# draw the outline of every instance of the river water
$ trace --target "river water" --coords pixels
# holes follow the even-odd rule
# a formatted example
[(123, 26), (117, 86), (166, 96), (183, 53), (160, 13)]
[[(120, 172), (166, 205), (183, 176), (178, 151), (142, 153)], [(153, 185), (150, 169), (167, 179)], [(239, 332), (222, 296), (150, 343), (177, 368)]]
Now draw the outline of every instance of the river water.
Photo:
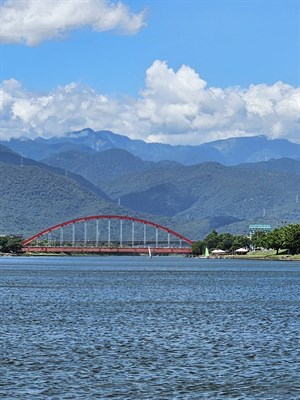
[(121, 399), (244, 399), (295, 400), (300, 398), (300, 262), (270, 262), (238, 260), (211, 260), (176, 257), (30, 257), (0, 257), (0, 329), (1, 349), (0, 372), (0, 399)]

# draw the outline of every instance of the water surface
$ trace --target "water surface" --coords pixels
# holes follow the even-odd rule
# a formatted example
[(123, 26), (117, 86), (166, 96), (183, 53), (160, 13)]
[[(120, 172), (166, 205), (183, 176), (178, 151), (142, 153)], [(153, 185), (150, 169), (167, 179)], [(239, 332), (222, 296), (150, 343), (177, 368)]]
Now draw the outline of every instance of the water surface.
[(300, 262), (275, 262), (228, 260), (208, 260), (177, 257), (103, 257), (0, 257), (0, 327), (1, 349), (0, 374), (0, 398), (9, 399), (212, 399), (245, 399), (296, 400), (300, 398)]

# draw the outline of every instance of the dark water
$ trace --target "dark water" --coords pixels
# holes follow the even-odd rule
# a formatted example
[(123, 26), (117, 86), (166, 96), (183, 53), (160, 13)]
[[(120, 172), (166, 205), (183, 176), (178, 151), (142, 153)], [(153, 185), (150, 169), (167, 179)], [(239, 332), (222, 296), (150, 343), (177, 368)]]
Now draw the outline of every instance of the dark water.
[(117, 257), (17, 258), (1, 257), (0, 262), (0, 301), (1, 307), (0, 324), (1, 351), (0, 374), (0, 398), (7, 399), (207, 399), (268, 399), (273, 400), (300, 399), (300, 263), (223, 260), (199, 260), (175, 257)]

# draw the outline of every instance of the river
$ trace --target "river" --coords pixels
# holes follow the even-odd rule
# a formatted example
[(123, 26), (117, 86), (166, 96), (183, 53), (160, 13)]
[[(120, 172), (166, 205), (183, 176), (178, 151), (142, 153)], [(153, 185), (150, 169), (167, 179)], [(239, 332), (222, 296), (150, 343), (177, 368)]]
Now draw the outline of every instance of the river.
[(244, 399), (295, 400), (300, 398), (300, 262), (279, 262), (236, 260), (212, 260), (177, 257), (94, 257), (0, 257), (0, 329), (1, 349), (0, 372), (0, 398), (12, 400), (75, 399), (152, 399)]

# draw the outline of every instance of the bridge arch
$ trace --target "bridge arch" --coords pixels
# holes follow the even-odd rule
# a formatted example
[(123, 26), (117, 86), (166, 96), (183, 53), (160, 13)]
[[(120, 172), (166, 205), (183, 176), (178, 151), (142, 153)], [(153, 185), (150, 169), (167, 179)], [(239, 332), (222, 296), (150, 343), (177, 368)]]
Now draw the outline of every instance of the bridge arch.
[(130, 216), (122, 215), (95, 215), (91, 216), (82, 217), (63, 222), (48, 228), (28, 238), (22, 242), (22, 245), (25, 246), (29, 245), (30, 243), (43, 236), (56, 230), (64, 227), (70, 225), (82, 222), (86, 222), (88, 221), (105, 219), (110, 220), (122, 220), (135, 222), (151, 226), (164, 231), (176, 237), (187, 244), (192, 245), (193, 241), (184, 236), (177, 232), (169, 228), (151, 221), (143, 219)]

